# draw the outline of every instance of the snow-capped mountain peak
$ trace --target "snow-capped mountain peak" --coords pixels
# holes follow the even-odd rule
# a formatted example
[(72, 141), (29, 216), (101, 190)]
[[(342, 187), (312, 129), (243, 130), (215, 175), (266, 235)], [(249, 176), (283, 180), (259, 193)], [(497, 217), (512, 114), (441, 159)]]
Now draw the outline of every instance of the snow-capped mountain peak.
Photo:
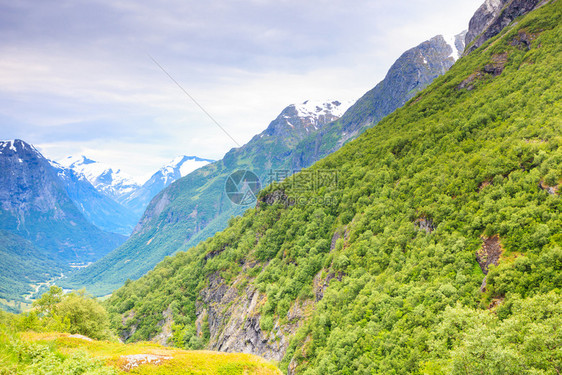
[(355, 101), (318, 101), (308, 100), (299, 104), (292, 104), (285, 108), (277, 118), (271, 122), (267, 129), (256, 137), (261, 138), (275, 136), (286, 141), (291, 144), (298, 140), (319, 129), (325, 125), (340, 118)]
[(13, 140), (0, 140), (0, 154), (3, 154), (5, 152), (14, 153), (24, 152), (28, 147), (31, 152), (37, 154), (42, 155), (34, 146), (23, 141), (18, 139)]
[(299, 117), (312, 117), (317, 118), (322, 115), (328, 115), (330, 114), (337, 117), (341, 117), (345, 112), (355, 101), (349, 101), (341, 102), (336, 100), (332, 101), (323, 102), (319, 101), (308, 100), (300, 104), (295, 104), (293, 105), (297, 111)]
[(169, 163), (161, 168), (159, 171), (166, 175), (174, 174), (174, 171), (179, 171), (180, 177), (183, 177), (195, 170), (201, 167), (210, 163), (214, 162), (214, 160), (201, 158), (194, 156), (187, 156), (183, 155), (175, 158)]
[(83, 155), (79, 156), (70, 156), (61, 161), (60, 164), (68, 168), (72, 169), (79, 174), (82, 174), (98, 190), (109, 196), (119, 202), (124, 198), (140, 187), (138, 183), (132, 178), (119, 169), (115, 169), (106, 164), (95, 161)]

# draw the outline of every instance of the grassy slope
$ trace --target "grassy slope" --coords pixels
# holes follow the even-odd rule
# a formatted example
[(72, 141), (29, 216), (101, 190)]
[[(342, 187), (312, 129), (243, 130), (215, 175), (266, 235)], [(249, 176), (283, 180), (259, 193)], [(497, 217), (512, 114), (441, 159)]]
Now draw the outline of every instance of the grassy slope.
[[(260, 358), (247, 354), (231, 354), (203, 351), (188, 351), (163, 347), (152, 343), (140, 343), (127, 345), (105, 341), (91, 341), (80, 338), (72, 338), (69, 334), (53, 333), (21, 333), (16, 336), (5, 331), (0, 333), (0, 353), (2, 357), (0, 373), (31, 373), (35, 374), (56, 373), (73, 368), (78, 373), (88, 367), (92, 370), (96, 369), (104, 374), (143, 374), (160, 375), (180, 373), (198, 375), (213, 374), (236, 375), (277, 375), (281, 372), (272, 364)], [(152, 355), (160, 358), (160, 364), (139, 363), (136, 367), (130, 368), (130, 360), (124, 356), (132, 355)], [(79, 355), (80, 361), (75, 360)]]
[[(461, 365), (463, 358), (479, 364), (478, 351), (470, 351), (469, 328), (474, 328), (476, 338), (495, 331), (499, 350), (512, 350), (502, 365), (524, 366), (552, 373), (560, 360), (527, 354), (514, 337), (485, 308), (500, 304), (494, 310), (504, 323), (510, 319), (524, 320), (525, 306), (558, 300), (562, 281), (561, 203), (559, 193), (549, 194), (543, 186), (557, 187), (562, 177), (562, 83), (560, 79), (562, 27), (562, 4), (555, 0), (519, 22), (458, 63), (446, 74), (405, 106), (336, 153), (314, 165), (311, 170), (336, 169), (341, 173), (338, 191), (321, 190), (300, 194), (314, 198), (330, 196), (338, 202), (337, 206), (262, 206), (251, 210), (219, 234), (186, 253), (165, 260), (148, 275), (116, 291), (108, 303), (115, 315), (134, 310), (139, 328), (134, 338), (146, 338), (158, 331), (161, 314), (171, 303), (176, 321), (189, 328), (195, 323), (198, 291), (204, 288), (210, 275), (219, 273), (226, 284), (244, 278), (268, 296), (262, 311), (262, 328), (268, 331), (276, 320), (284, 324), (288, 308), (297, 300), (315, 300), (314, 277), (341, 276), (331, 282), (312, 317), (295, 336), (283, 363), (306, 373), (446, 373)], [(483, 238), (499, 235), (504, 253), (498, 267), (491, 267), (486, 294), (479, 291), (484, 275), (474, 258)], [(448, 325), (456, 308), (467, 316), (486, 317), (465, 327), (468, 333), (453, 334), (439, 347), (438, 329)], [(502, 59), (508, 57), (503, 73), (497, 77), (484, 73), (486, 66)], [(517, 44), (519, 31), (533, 36), (531, 50)], [(429, 233), (416, 229), (420, 220), (431, 222), (435, 231)], [(462, 82), (479, 73), (472, 90), (458, 88)], [(542, 325), (551, 317), (546, 313), (532, 318)], [(331, 249), (334, 232), (344, 234)], [(540, 357), (534, 365), (518, 363)], [(259, 262), (254, 268), (243, 267), (252, 260)], [(291, 194), (288, 183), (282, 187)]]

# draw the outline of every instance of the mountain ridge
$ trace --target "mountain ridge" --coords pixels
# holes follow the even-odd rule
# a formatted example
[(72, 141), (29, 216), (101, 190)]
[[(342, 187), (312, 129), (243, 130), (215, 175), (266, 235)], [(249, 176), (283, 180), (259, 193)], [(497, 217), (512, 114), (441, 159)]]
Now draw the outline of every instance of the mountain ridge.
[[(285, 177), (333, 152), (368, 128), (373, 126), (387, 114), (401, 106), (434, 79), (442, 74), (454, 64), (455, 49), (441, 36), (437, 36), (405, 52), (390, 69), (385, 79), (346, 110), (341, 118), (332, 123), (330, 117), (318, 117), (324, 124), (300, 118), (297, 105), (290, 105), (263, 131), (242, 147), (229, 151), (222, 160), (201, 169), (177, 181), (159, 194), (152, 200), (127, 243), (101, 260), (66, 280), (60, 281), (63, 286), (77, 288), (85, 287), (97, 295), (107, 294), (114, 288), (120, 286), (127, 278), (136, 279), (146, 272), (165, 256), (194, 245), (226, 227), (231, 217), (240, 215), (247, 207), (232, 205), (224, 191), (225, 181), (229, 175), (237, 170), (249, 170), (254, 172), (265, 185), (278, 178)], [(301, 111), (307, 115), (318, 107), (321, 113), (335, 102), (331, 101), (325, 105), (310, 102), (311, 109)], [(298, 125), (292, 128), (289, 124)]]
[[(336, 190), (327, 185), (305, 192), (294, 190), (290, 180), (265, 188), (260, 194), (257, 206), (231, 222), (228, 228), (195, 247), (165, 259), (154, 270), (114, 292), (107, 303), (123, 339), (132, 341), (156, 338), (164, 321), (173, 326), (167, 342), (187, 349), (196, 345), (215, 350), (251, 352), (278, 359), (287, 374), (412, 373), (506, 373), (557, 372), (559, 338), (562, 243), (559, 233), (562, 208), (558, 188), (562, 180), (561, 155), (560, 80), (556, 79), (562, 56), (560, 40), (562, 5), (556, 0), (520, 19), (460, 61), (448, 72), (398, 110), (335, 153), (313, 165), (303, 175), (334, 168), (340, 173)], [(334, 204), (295, 204), (292, 195), (308, 203), (324, 197)], [(528, 47), (520, 43), (521, 33), (535, 35)]]

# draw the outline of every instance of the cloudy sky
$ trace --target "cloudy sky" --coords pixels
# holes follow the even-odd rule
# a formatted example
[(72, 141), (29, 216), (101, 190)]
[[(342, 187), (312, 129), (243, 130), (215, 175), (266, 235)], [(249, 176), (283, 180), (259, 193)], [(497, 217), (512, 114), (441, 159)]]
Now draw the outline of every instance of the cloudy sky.
[(206, 0), (0, 0), (0, 139), (19, 138), (34, 144), (50, 159), (82, 154), (120, 168), (139, 179), (146, 177), (163, 164), (181, 154), (218, 159), (236, 145), (159, 69), (152, 57), (188, 92), (241, 144), (264, 129), (286, 105), (307, 100), (356, 99), (382, 79), (390, 66), (404, 51), (438, 34), (455, 34), (463, 30), (482, 0)]

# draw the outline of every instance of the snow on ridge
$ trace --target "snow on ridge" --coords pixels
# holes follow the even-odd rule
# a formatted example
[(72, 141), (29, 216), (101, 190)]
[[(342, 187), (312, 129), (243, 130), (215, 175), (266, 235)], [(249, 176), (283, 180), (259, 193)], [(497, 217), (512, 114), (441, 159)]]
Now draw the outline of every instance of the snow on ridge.
[(4, 148), (8, 148), (13, 151), (16, 152), (17, 152), (15, 145), (16, 140), (4, 140), (0, 141), (0, 147)]
[[(27, 149), (28, 145), (32, 152), (35, 152), (38, 156), (43, 157), (41, 153), (32, 145), (27, 143), (26, 142), (19, 139), (15, 139), (13, 140), (0, 140), (0, 149), (4, 149), (7, 148), (15, 153), (18, 153), (18, 148), (17, 150), (16, 143), (20, 147), (22, 151)], [(0, 150), (0, 154), (2, 153)]]
[(180, 155), (175, 158), (169, 163), (161, 168), (160, 171), (164, 176), (167, 182), (169, 177), (174, 175), (178, 170), (182, 178), (193, 171), (215, 161), (208, 159), (203, 159), (196, 156), (192, 156)]
[(340, 117), (345, 113), (350, 106), (354, 104), (355, 101), (338, 101), (336, 100), (323, 102), (319, 101), (308, 100), (300, 104), (295, 104), (294, 106), (297, 111), (299, 117), (310, 117), (317, 118), (322, 115), (332, 114), (333, 116)]
[(455, 45), (456, 37), (453, 35), (443, 35), (443, 39), (444, 38), (446, 43), (452, 48), (452, 53), (448, 56), (451, 57), (456, 61), (460, 58), (460, 54)]
[(119, 189), (125, 192), (139, 186), (139, 184), (131, 177), (119, 169), (114, 169), (105, 163), (97, 162), (82, 155), (80, 156), (70, 156), (60, 161), (60, 164), (66, 167), (74, 170), (79, 174), (83, 175), (95, 186), (100, 184), (96, 180), (101, 177), (110, 177), (112, 181), (108, 184), (104, 183), (104, 185), (121, 188)]

